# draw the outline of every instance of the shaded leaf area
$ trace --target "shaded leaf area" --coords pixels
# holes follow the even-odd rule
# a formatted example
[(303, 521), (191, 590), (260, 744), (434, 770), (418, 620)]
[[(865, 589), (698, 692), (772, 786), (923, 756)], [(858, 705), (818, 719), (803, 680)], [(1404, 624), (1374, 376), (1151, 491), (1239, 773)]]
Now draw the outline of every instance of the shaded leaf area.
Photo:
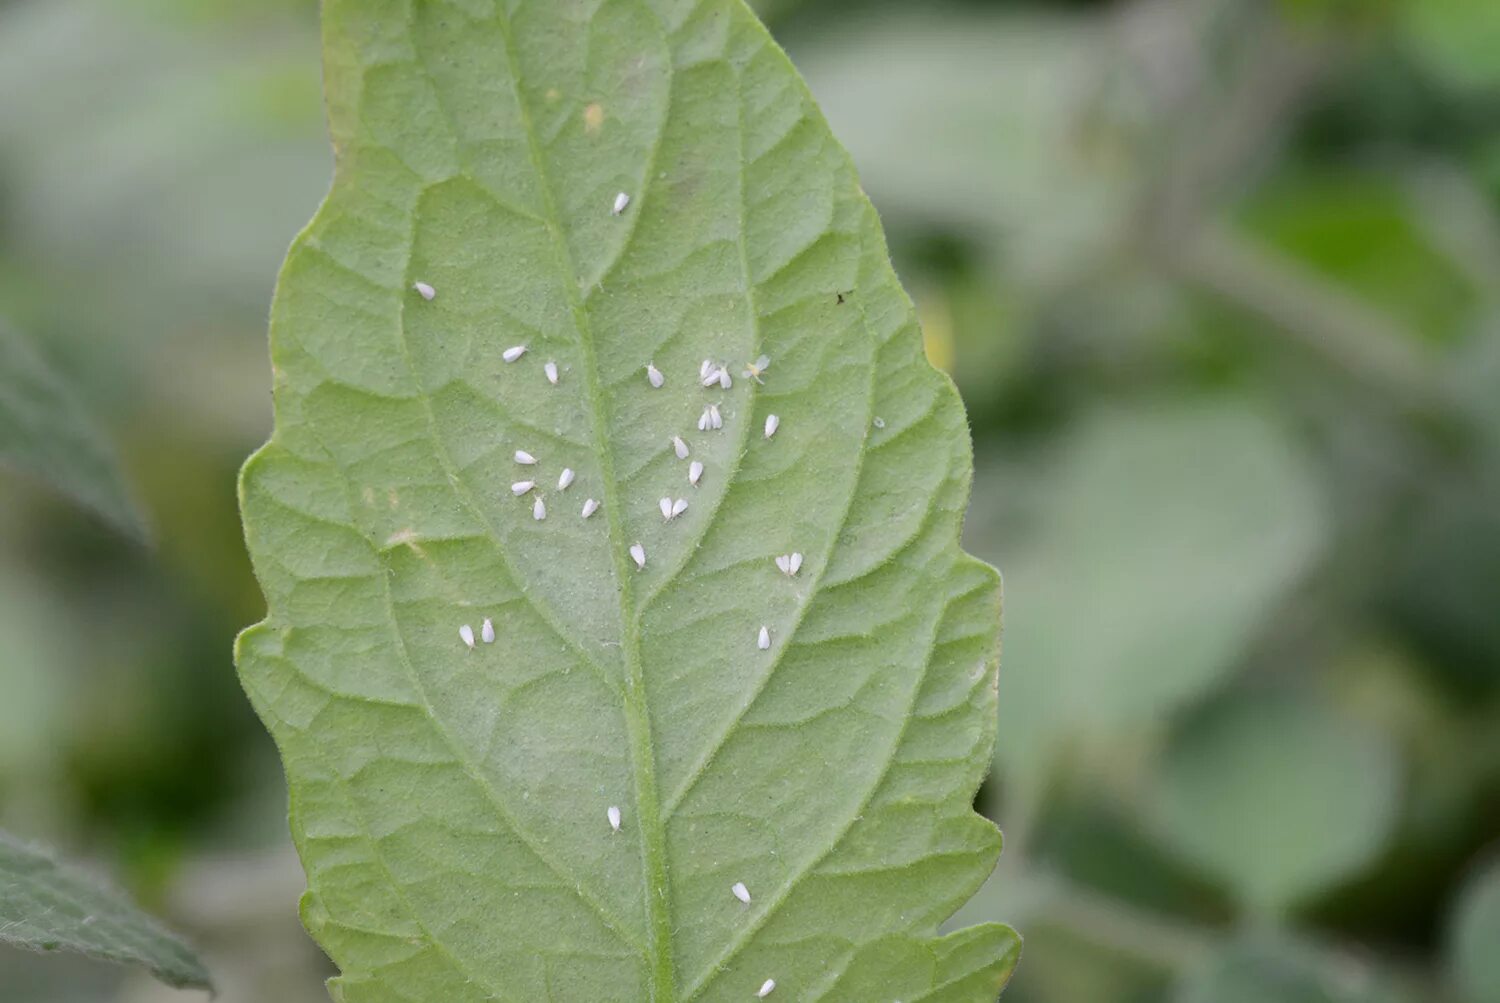
[(1205, 965), (1182, 980), (1172, 998), (1173, 1003), (1263, 1003), (1269, 999), (1281, 1003), (1393, 1003), (1402, 998), (1376, 981), (1365, 966), (1352, 957), (1337, 965), (1317, 955), (1310, 945), (1287, 938), (1262, 938), (1237, 941), (1227, 946)]
[(127, 491), (111, 447), (97, 429), (83, 404), (29, 343), (7, 326), (0, 322), (0, 463), (46, 482), (131, 535), (144, 539), (146, 528)]
[[(1016, 961), (1017, 938), (997, 923), (937, 936), (938, 925), (984, 881), (1001, 849), (998, 831), (970, 808), (994, 745), (999, 580), (956, 546), (971, 471), (965, 417), (951, 385), (925, 362), (911, 306), (891, 270), (875, 212), (789, 62), (739, 0), (421, 3), (336, 1), (325, 5), (325, 66), (339, 180), (285, 264), (272, 316), (277, 432), (245, 469), (241, 493), (249, 544), (271, 612), (239, 645), (242, 681), (281, 749), (290, 782), (293, 830), (310, 880), (304, 919), (343, 971), (332, 987), (340, 1000), (742, 1000), (773, 979), (779, 999), (822, 1000), (993, 1001)], [(731, 374), (704, 387), (703, 359)], [(771, 365), (757, 382), (746, 365), (765, 354)]]
[(181, 988), (213, 989), (210, 975), (189, 948), (118, 892), (77, 869), (57, 862), (49, 855), (0, 832), (0, 943), (36, 951), (70, 951), (98, 959), (144, 967), (166, 984)]

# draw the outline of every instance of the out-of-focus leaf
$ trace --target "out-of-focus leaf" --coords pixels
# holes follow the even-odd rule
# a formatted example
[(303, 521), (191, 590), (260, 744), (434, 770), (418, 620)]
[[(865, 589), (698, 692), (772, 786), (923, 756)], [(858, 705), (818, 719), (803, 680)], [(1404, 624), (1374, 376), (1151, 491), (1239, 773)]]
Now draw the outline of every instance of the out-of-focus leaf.
[(1121, 125), (1102, 100), (1104, 68), (1110, 61), (1103, 21), (1086, 17), (968, 13), (959, 8), (922, 8), (921, 12), (854, 17), (809, 48), (801, 67), (836, 131), (846, 141), (875, 200), (897, 225), (936, 227), (1009, 248), (1007, 263), (1012, 274), (1046, 282), (1077, 271), (1117, 234), (1127, 212), (1133, 180)]
[(1500, 857), (1469, 880), (1458, 902), (1449, 939), (1449, 965), (1453, 980), (1464, 994), (1467, 1003), (1500, 1003)]
[(1176, 732), (1162, 756), (1152, 814), (1159, 834), (1187, 858), (1229, 885), (1246, 908), (1260, 916), (1276, 915), (1369, 863), (1386, 845), (1398, 816), (1400, 779), (1398, 756), (1385, 738), (1337, 716), (1314, 702), (1278, 692), (1224, 697), (1194, 715)]
[[(334, 988), (340, 1001), (741, 1001), (774, 979), (778, 998), (868, 1001), (878, 993), (939, 1003), (992, 1003), (1016, 961), (1016, 936), (995, 923), (938, 937), (937, 929), (994, 866), (1000, 836), (971, 806), (993, 745), (999, 581), (957, 546), (971, 467), (965, 418), (954, 388), (926, 363), (912, 309), (890, 268), (875, 211), (792, 67), (740, 0), (624, 0), (585, 8), (549, 0), (447, 4), (331, 0), (324, 7), (328, 96), (339, 167), (335, 189), (287, 258), (272, 315), (277, 423), (272, 442), (246, 465), (242, 486), (247, 538), (271, 612), (239, 645), (241, 677), (287, 763), (295, 834), (309, 877), (306, 922), (343, 971)], [(733, 375), (706, 389), (699, 365), (708, 356)], [(771, 359), (762, 384), (740, 373), (762, 353)]]
[(1466, 332), (1477, 297), (1466, 276), (1433, 240), (1417, 216), (1423, 209), (1414, 199), (1411, 188), (1377, 174), (1327, 173), (1293, 171), (1266, 186), (1243, 208), (1246, 228), (1280, 251), (1400, 321), (1412, 332), (1434, 342), (1453, 342)]
[(1500, 87), (1500, 61), (1495, 56), (1500, 50), (1500, 5), (1490, 0), (1405, 0), (1400, 4), (1401, 20), (1412, 49), (1437, 75), (1458, 86), (1487, 89)]
[(1013, 469), (989, 488), (993, 497), (1035, 489), (1031, 518), (1006, 524), (1006, 543), (986, 545), (981, 528), (974, 542), (1005, 569), (1007, 582), (1006, 695), (1000, 706), (999, 766), (1023, 785), (1038, 778), (1061, 743), (1084, 732), (1094, 736), (1156, 723), (1175, 707), (1211, 689), (1228, 672), (1275, 602), (1297, 581), (1319, 549), (1325, 527), (1320, 499), (1295, 451), (1273, 423), (1237, 402), (1097, 413), (1075, 432), (1050, 470)]
[(44, 480), (130, 534), (143, 539), (147, 532), (136, 508), (130, 499), (112, 449), (94, 425), (85, 407), (31, 345), (4, 324), (0, 324), (0, 464)]
[(99, 959), (144, 967), (164, 982), (175, 987), (213, 989), (207, 971), (186, 945), (133, 905), (124, 895), (76, 869), (59, 863), (47, 855), (0, 832), (0, 943), (37, 951), (70, 951)]
[(1210, 964), (1183, 977), (1173, 997), (1174, 1003), (1396, 1003), (1397, 998), (1364, 964), (1352, 958), (1334, 959), (1303, 943), (1287, 940), (1260, 940), (1232, 942)]

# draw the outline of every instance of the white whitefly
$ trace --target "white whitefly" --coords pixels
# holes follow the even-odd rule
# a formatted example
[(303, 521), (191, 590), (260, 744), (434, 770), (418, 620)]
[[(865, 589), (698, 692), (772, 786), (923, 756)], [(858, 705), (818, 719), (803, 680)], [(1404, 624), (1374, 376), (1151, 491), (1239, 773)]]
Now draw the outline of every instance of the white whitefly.
[(481, 632), (481, 640), (488, 645), (495, 642), (496, 634), (493, 622), (490, 618), (486, 618), (482, 623)]
[(798, 553), (778, 556), (775, 560), (777, 567), (785, 574), (789, 576), (795, 576), (800, 570), (803, 560), (803, 555)]
[(558, 481), (558, 490), (565, 490), (574, 482), (576, 475), (572, 468), (565, 468), (560, 475)]
[(780, 420), (778, 415), (771, 414), (766, 417), (764, 428), (764, 435), (766, 439), (771, 439), (776, 433), (779, 428)]
[(697, 425), (698, 431), (707, 431), (712, 427), (711, 420), (711, 408), (706, 406), (698, 421)]
[(748, 904), (752, 901), (751, 896), (746, 886), (743, 882), (737, 882), (730, 888), (733, 894), (740, 902)]
[(664, 376), (660, 370), (653, 363), (646, 366), (646, 371), (649, 383), (654, 388), (661, 388), (665, 381)]
[(689, 508), (689, 502), (683, 498), (679, 498), (672, 504), (671, 511), (671, 517), (675, 518), (683, 514)]
[(533, 510), (533, 516), (536, 521), (540, 521), (545, 520), (547, 514), (544, 499), (539, 496), (535, 499)]
[(790, 563), (790, 573), (793, 577), (799, 573), (803, 563), (803, 555), (799, 552), (795, 552), (790, 555), (789, 561)]
[(718, 377), (718, 381), (721, 388), (727, 390), (732, 388), (733, 382), (730, 372), (727, 368), (719, 369)]
[(723, 419), (718, 405), (709, 405), (708, 411), (710, 419), (710, 425), (713, 429), (718, 430), (723, 428)]
[(436, 294), (434, 287), (425, 282), (418, 281), (413, 285), (414, 290), (426, 301), (431, 301), (435, 298)]
[(883, 418), (876, 416), (873, 420), (873, 424), (876, 429), (885, 429), (886, 424)]
[(582, 507), (581, 516), (584, 520), (590, 518), (600, 508), (600, 504), (596, 499), (588, 498)]
[(769, 357), (765, 355), (761, 355), (754, 363), (747, 363), (744, 372), (744, 377), (753, 379), (761, 385), (765, 382), (760, 378), (770, 366), (770, 361)]
[(764, 625), (761, 626), (758, 634), (757, 645), (760, 650), (768, 650), (771, 645), (770, 633), (768, 627)]
[(518, 345), (505, 350), (502, 355), (503, 360), (508, 363), (513, 363), (520, 359), (527, 351), (527, 346), (523, 345)]
[(518, 497), (523, 496), (535, 488), (535, 481), (526, 480), (516, 482), (511, 485), (511, 489), (513, 494)]
[(688, 478), (691, 485), (697, 486), (701, 478), (704, 471), (704, 467), (702, 463), (695, 460), (690, 464)]
[(613, 203), (611, 213), (615, 216), (621, 215), (629, 205), (631, 201), (631, 196), (624, 192), (620, 192), (616, 196)]
[(475, 636), (472, 627), (468, 624), (464, 624), (459, 629), (459, 635), (466, 646), (470, 649), (475, 648)]
[(621, 827), (622, 818), (621, 809), (617, 806), (609, 806), (607, 810), (607, 818), (613, 832), (619, 832)]
[(686, 442), (679, 436), (674, 436), (672, 442), (676, 456), (680, 459), (686, 459), (690, 454), (690, 450)]
[(667, 497), (662, 497), (659, 502), (659, 508), (665, 520), (669, 520), (673, 518), (673, 502), (671, 498)]
[(708, 371), (702, 378), (702, 386), (706, 388), (712, 387), (716, 385), (720, 382), (720, 369), (716, 366), (710, 365)]
[(549, 382), (554, 386), (558, 384), (559, 380), (559, 374), (557, 364), (553, 361), (548, 361), (544, 366), (544, 372)]
[(710, 373), (714, 370), (714, 363), (709, 359), (705, 358), (700, 365), (700, 370), (699, 375), (701, 380), (707, 381)]
[(756, 993), (757, 998), (767, 998), (777, 986), (775, 979), (767, 979)]
[(516, 463), (524, 465), (533, 465), (537, 463), (536, 457), (524, 450), (516, 450), (514, 454), (514, 459)]
[(646, 554), (643, 546), (639, 543), (635, 543), (629, 549), (630, 555), (639, 569), (644, 569), (646, 562)]

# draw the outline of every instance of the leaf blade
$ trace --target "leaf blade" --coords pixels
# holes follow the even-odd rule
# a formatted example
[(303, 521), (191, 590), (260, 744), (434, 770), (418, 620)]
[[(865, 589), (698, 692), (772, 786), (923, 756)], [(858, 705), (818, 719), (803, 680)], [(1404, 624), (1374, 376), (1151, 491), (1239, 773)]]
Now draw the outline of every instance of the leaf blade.
[(132, 904), (124, 895), (74, 868), (60, 863), (47, 854), (0, 831), (0, 943), (40, 952), (65, 950), (101, 960), (144, 967), (163, 983), (176, 988), (214, 988), (207, 970), (185, 944)]
[[(927, 940), (992, 867), (1000, 837), (969, 808), (993, 744), (998, 577), (956, 549), (971, 461), (957, 395), (923, 360), (910, 305), (893, 277), (873, 210), (785, 57), (740, 3), (597, 5), (590, 18), (548, 3), (429, 5), (330, 3), (325, 10), (330, 110), (340, 181), (287, 260), (272, 316), (278, 430), (241, 479), (247, 537), (272, 613), (240, 640), (240, 675), (282, 750), (293, 790), (293, 828), (310, 875), (307, 924), (341, 966), (340, 998), (655, 999), (737, 999), (769, 977), (804, 987), (852, 963), (858, 944), (888, 936)], [(566, 464), (577, 486), (548, 493), (545, 520), (512, 496), (516, 450), (538, 459), (523, 475), (544, 485)], [(768, 351), (776, 360), (766, 377), (705, 391), (696, 375), (704, 354), (734, 371)], [(467, 650), (457, 626), (486, 616), (500, 628), (496, 645)], [(671, 435), (688, 438), (706, 476), (690, 487)], [(990, 930), (988, 971), (1014, 952), (1012, 935)], [(725, 431), (691, 432), (707, 405), (721, 405)], [(691, 500), (682, 518), (662, 520), (657, 503), (665, 493)], [(800, 576), (779, 574), (773, 556), (805, 552)], [(574, 515), (586, 495), (604, 502), (593, 520)], [(783, 419), (774, 441), (760, 434), (767, 412)], [(610, 834), (605, 807), (623, 807), (620, 833)], [(644, 376), (653, 360), (669, 378), (658, 390)], [(729, 894), (738, 879), (753, 889), (748, 905)], [(632, 195), (624, 215), (609, 213), (618, 191)]]

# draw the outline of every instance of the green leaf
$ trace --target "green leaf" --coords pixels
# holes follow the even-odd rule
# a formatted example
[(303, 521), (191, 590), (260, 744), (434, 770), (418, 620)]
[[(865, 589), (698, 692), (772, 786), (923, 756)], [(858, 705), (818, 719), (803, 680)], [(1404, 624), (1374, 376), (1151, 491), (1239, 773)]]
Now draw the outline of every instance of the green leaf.
[[(240, 639), (242, 681), (281, 749), (290, 782), (293, 831), (310, 879), (304, 920), (343, 972), (332, 988), (341, 1001), (744, 1000), (773, 978), (778, 999), (868, 1000), (876, 980), (913, 1001), (993, 1001), (1015, 961), (1015, 934), (993, 924), (938, 938), (937, 927), (985, 879), (1000, 849), (999, 833), (970, 809), (994, 740), (998, 578), (956, 545), (971, 472), (964, 414), (951, 385), (924, 361), (911, 306), (891, 271), (876, 215), (793, 68), (740, 0), (433, 2), (330, 0), (324, 9), (328, 101), (338, 166), (335, 188), (285, 264), (272, 316), (277, 430), (242, 475), (245, 528), (270, 615)], [(705, 356), (729, 365), (734, 386), (704, 390), (698, 372)], [(762, 386), (740, 372), (763, 353), (772, 360)], [(707, 404), (721, 407), (723, 430), (696, 430)], [(691, 503), (670, 523), (657, 510), (663, 496)], [(796, 577), (780, 572), (775, 557), (806, 555)], [(473, 651), (459, 638), (462, 624), (482, 636)]]
[(1034, 495), (1025, 514), (1004, 525), (977, 526), (976, 538), (1001, 537), (981, 552), (1001, 557), (1009, 585), (1005, 699), (1001, 705), (999, 764), (1016, 785), (1032, 788), (1041, 783), (1059, 746), (1080, 735), (1102, 737), (1156, 724), (1175, 708), (1211, 690), (1224, 678), (1280, 597), (1300, 579), (1319, 550), (1325, 523), (1320, 499), (1300, 457), (1276, 426), (1247, 405), (1230, 400), (1097, 413), (1075, 431), (1050, 469), (1014, 468), (992, 476), (1005, 482), (989, 496)]
[(1456, 909), (1448, 944), (1449, 967), (1455, 984), (1459, 986), (1468, 1003), (1500, 1003), (1500, 957), (1495, 948), (1500, 942), (1500, 859), (1496, 859), (1472, 878), (1463, 891)]
[(35, 350), (16, 333), (0, 323), (0, 463), (42, 479), (133, 536), (144, 539), (146, 530), (127, 492), (112, 451), (83, 406)]
[(1384, 849), (1396, 823), (1400, 785), (1398, 756), (1384, 736), (1363, 729), (1313, 702), (1278, 693), (1229, 696), (1204, 709), (1185, 724), (1166, 749), (1158, 783), (1157, 818), (1159, 833), (1182, 854), (1230, 884), (1246, 907), (1260, 916), (1282, 912), (1323, 888), (1358, 871)]
[(1398, 998), (1360, 959), (1352, 956), (1334, 957), (1315, 950), (1313, 945), (1285, 938), (1257, 938), (1230, 943), (1206, 966), (1183, 977), (1173, 997), (1174, 1003), (1395, 1003)]
[(0, 943), (37, 951), (71, 951), (97, 959), (142, 966), (166, 984), (180, 988), (212, 989), (212, 981), (202, 964), (184, 944), (133, 905), (124, 895), (75, 868), (58, 863), (46, 854), (0, 832)]

